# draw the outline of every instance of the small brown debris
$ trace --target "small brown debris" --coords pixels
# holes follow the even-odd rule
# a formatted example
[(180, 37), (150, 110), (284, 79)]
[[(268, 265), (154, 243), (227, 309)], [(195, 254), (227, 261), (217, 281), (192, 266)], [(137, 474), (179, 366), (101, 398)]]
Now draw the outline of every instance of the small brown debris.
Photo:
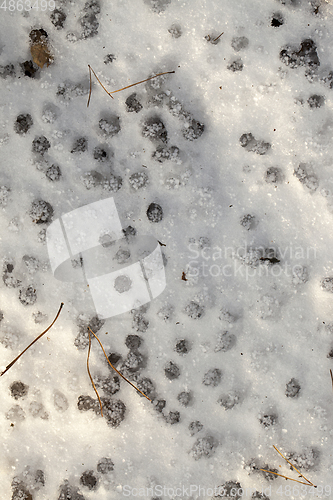
[(48, 66), (53, 62), (53, 57), (50, 51), (47, 39), (48, 36), (45, 30), (42, 29), (38, 30), (32, 30), (30, 33), (31, 46), (30, 47), (31, 55), (34, 63), (38, 65), (41, 68), (43, 68), (45, 64)]

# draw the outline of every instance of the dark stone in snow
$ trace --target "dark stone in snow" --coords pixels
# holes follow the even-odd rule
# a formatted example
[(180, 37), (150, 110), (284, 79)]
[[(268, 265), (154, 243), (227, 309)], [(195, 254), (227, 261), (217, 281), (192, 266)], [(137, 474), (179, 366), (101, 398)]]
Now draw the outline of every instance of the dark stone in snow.
[(85, 498), (82, 494), (78, 492), (77, 488), (75, 488), (69, 484), (67, 480), (66, 480), (60, 489), (60, 494), (58, 498), (58, 500), (85, 500)]
[(11, 395), (14, 399), (18, 400), (18, 399), (23, 397), (27, 395), (29, 387), (22, 382), (20, 381), (15, 381), (10, 385), (10, 389)]
[(232, 480), (226, 482), (217, 488), (221, 490), (221, 495), (218, 495), (218, 497), (221, 497), (225, 500), (239, 500), (242, 498), (244, 490), (239, 482), (233, 481)]
[(280, 13), (274, 13), (271, 22), (271, 26), (277, 28), (283, 25), (284, 24), (284, 20), (282, 14)]
[(182, 406), (187, 407), (191, 402), (193, 398), (193, 396), (191, 392), (188, 392), (184, 391), (179, 394), (178, 394), (177, 398), (179, 402)]
[(109, 64), (113, 62), (115, 59), (116, 61), (116, 56), (113, 54), (107, 54), (104, 59), (104, 64)]
[(161, 414), (166, 405), (166, 401), (161, 399), (160, 399), (155, 402), (154, 403), (155, 410)]
[(265, 181), (268, 183), (276, 184), (282, 182), (284, 177), (282, 171), (279, 167), (269, 167), (265, 173)]
[(21, 114), (19, 115), (18, 115), (14, 124), (14, 129), (17, 134), (21, 135), (25, 135), (31, 127), (33, 124), (33, 120), (30, 114)]
[(126, 106), (126, 110), (129, 112), (133, 112), (137, 113), (141, 111), (143, 107), (142, 105), (137, 98), (137, 94), (135, 93), (133, 93), (127, 98), (125, 102)]
[(95, 475), (93, 470), (88, 470), (84, 472), (83, 473), (80, 478), (80, 482), (83, 486), (88, 488), (90, 490), (96, 490), (98, 486), (98, 480), (96, 476)]
[(207, 386), (217, 387), (216, 386), (221, 382), (222, 374), (221, 370), (216, 368), (215, 369), (211, 369), (207, 371), (203, 378), (203, 379), (202, 383)]
[(166, 422), (172, 425), (179, 422), (180, 420), (180, 413), (177, 411), (170, 411), (168, 415), (166, 416), (165, 417)]
[(4, 79), (5, 79), (8, 77), (14, 77), (15, 75), (15, 69), (13, 64), (7, 64), (9, 65), (1, 66), (0, 67), (0, 77)]
[(307, 101), (310, 108), (313, 109), (319, 108), (323, 106), (325, 102), (325, 100), (324, 96), (315, 94), (313, 95), (311, 95)]
[(147, 212), (147, 216), (150, 222), (158, 223), (159, 222), (163, 219), (163, 212), (162, 208), (159, 204), (155, 203), (151, 203), (148, 208), (146, 214)]
[(37, 295), (36, 291), (32, 285), (30, 285), (25, 288), (22, 288), (19, 293), (19, 299), (22, 304), (26, 306), (35, 304), (35, 303), (37, 299)]
[(205, 129), (205, 125), (194, 119), (192, 119), (188, 125), (188, 126), (184, 127), (183, 131), (183, 135), (186, 140), (192, 141), (198, 139), (203, 133)]
[(56, 9), (51, 13), (50, 18), (50, 19), (52, 23), (58, 30), (63, 28), (66, 18), (66, 14), (62, 11), (58, 9)]
[(240, 141), (240, 145), (248, 151), (250, 152), (254, 152), (260, 155), (263, 155), (267, 153), (271, 147), (270, 143), (259, 140), (256, 140), (252, 133), (243, 133), (239, 140)]
[(51, 205), (47, 202), (43, 200), (35, 200), (32, 204), (30, 209), (29, 214), (33, 221), (37, 224), (45, 224), (51, 221), (54, 211)]
[(322, 278), (321, 284), (321, 288), (326, 291), (333, 293), (333, 277), (327, 277), (323, 279)]
[(84, 152), (87, 150), (88, 146), (88, 142), (86, 138), (82, 137), (76, 140), (71, 151), (71, 153), (77, 153)]
[(239, 72), (243, 70), (244, 66), (244, 65), (241, 59), (239, 58), (233, 61), (229, 64), (228, 63), (227, 69), (233, 72)]
[(12, 500), (33, 500), (33, 496), (32, 495), (26, 486), (23, 482), (13, 481), (12, 487), (13, 493), (11, 499)]
[(217, 446), (217, 442), (215, 440), (212, 436), (208, 436), (203, 438), (198, 438), (196, 442), (194, 444), (191, 451), (192, 455), (195, 460), (198, 460), (202, 458), (210, 458), (214, 453)]
[(203, 424), (199, 421), (194, 421), (189, 424), (189, 428), (191, 436), (195, 435), (203, 429)]
[(59, 166), (54, 164), (53, 165), (49, 167), (46, 171), (46, 176), (51, 182), (60, 180), (61, 175), (61, 171)]
[(102, 474), (106, 474), (112, 472), (114, 469), (114, 465), (113, 461), (109, 458), (101, 458), (98, 463), (97, 466), (97, 472), (101, 473)]
[(101, 119), (99, 122), (99, 127), (104, 136), (111, 138), (119, 133), (121, 129), (119, 117), (113, 115), (109, 117)]
[(98, 146), (94, 148), (94, 150), (93, 155), (94, 159), (100, 162), (103, 162), (107, 160), (109, 156), (107, 151), (104, 149)]
[(142, 342), (142, 338), (140, 336), (136, 335), (128, 335), (125, 340), (125, 344), (129, 350), (137, 350), (140, 346)]
[(164, 369), (165, 375), (169, 380), (172, 380), (177, 379), (180, 375), (180, 370), (178, 366), (174, 363), (171, 361), (169, 361), (166, 365)]
[(32, 143), (32, 151), (35, 153), (43, 155), (46, 153), (51, 146), (50, 142), (48, 140), (45, 136), (39, 136), (34, 139)]
[(293, 398), (295, 398), (299, 396), (299, 394), (301, 387), (298, 381), (294, 378), (292, 378), (286, 385), (286, 392), (285, 390), (286, 397)]
[(317, 68), (320, 64), (316, 45), (314, 41), (310, 39), (306, 39), (301, 42), (299, 51), (291, 46), (288, 46), (280, 51), (280, 58), (283, 63), (288, 66), (292, 68), (296, 68), (300, 66), (304, 66), (310, 68)]
[(300, 163), (298, 167), (294, 169), (294, 176), (311, 191), (314, 192), (318, 188), (319, 184), (318, 178), (315, 174), (311, 173), (311, 171), (308, 165), (304, 163)]
[(217, 342), (216, 346), (214, 350), (216, 352), (226, 352), (233, 348), (235, 346), (237, 339), (236, 335), (227, 331), (223, 331), (218, 334)]
[(39, 69), (37, 65), (33, 64), (33, 62), (31, 61), (25, 61), (25, 62), (20, 64), (22, 70), (25, 76), (29, 77), (30, 78), (34, 78), (35, 74), (38, 70)]
[(155, 116), (150, 118), (144, 122), (142, 131), (142, 135), (147, 138), (153, 141), (160, 141), (166, 144), (168, 139), (167, 136), (167, 131), (164, 124), (160, 118)]
[(202, 317), (204, 313), (204, 306), (202, 306), (196, 302), (195, 301), (191, 301), (185, 308), (185, 312), (190, 318), (194, 319), (198, 319)]
[(174, 349), (178, 354), (185, 354), (189, 352), (190, 348), (189, 342), (185, 339), (182, 339), (178, 341), (177, 342)]
[(232, 40), (231, 45), (233, 49), (237, 52), (239, 52), (239, 51), (247, 48), (249, 44), (249, 40), (247, 37), (243, 36), (239, 37), (234, 37)]
[(231, 409), (240, 402), (240, 395), (233, 391), (231, 391), (226, 395), (221, 397), (218, 401), (218, 402), (225, 410), (229, 410)]
[(267, 428), (272, 426), (276, 424), (277, 420), (277, 415), (273, 414), (270, 415), (268, 414), (261, 416), (259, 420), (263, 427)]

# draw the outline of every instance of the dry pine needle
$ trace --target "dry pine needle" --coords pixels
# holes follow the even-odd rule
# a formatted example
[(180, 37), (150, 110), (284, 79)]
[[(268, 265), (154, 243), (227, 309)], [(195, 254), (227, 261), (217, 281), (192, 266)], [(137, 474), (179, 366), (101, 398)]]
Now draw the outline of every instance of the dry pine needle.
[(108, 91), (97, 76), (95, 72), (90, 65), (88, 65), (89, 71), (90, 83), (90, 87), (87, 105), (88, 108), (90, 102), (92, 90), (92, 74), (93, 74), (98, 82), (107, 94), (113, 99), (113, 98), (112, 94), (129, 88), (148, 81), (160, 76), (168, 74), (172, 74), (176, 72), (175, 71), (171, 71), (159, 73), (153, 76), (143, 80), (116, 90), (111, 92)]
[(0, 375), (1, 376), (3, 376), (19, 359), (32, 345), (36, 342), (48, 331), (49, 331), (56, 321), (57, 320), (64, 305), (64, 303), (61, 303), (60, 307), (56, 316), (52, 323), (39, 335), (10, 363)]
[(89, 363), (89, 359), (91, 347), (91, 334), (96, 338), (99, 343), (101, 348), (108, 363), (114, 371), (144, 397), (151, 402), (153, 401), (139, 389), (114, 367), (111, 363), (100, 340), (92, 330), (88, 326), (89, 343), (87, 359), (87, 371), (93, 387), (98, 399), (101, 411), (101, 416), (103, 416), (103, 413), (101, 400), (97, 390), (90, 372)]
[(315, 487), (316, 489), (316, 486), (303, 475), (286, 457), (278, 450), (276, 446), (273, 445), (274, 449), (280, 454), (282, 458), (288, 462), (291, 466), (306, 482), (291, 478), (281, 474), (271, 471), (264, 469), (259, 469), (262, 471), (270, 473), (284, 478), (288, 480), (294, 481), (305, 485)]

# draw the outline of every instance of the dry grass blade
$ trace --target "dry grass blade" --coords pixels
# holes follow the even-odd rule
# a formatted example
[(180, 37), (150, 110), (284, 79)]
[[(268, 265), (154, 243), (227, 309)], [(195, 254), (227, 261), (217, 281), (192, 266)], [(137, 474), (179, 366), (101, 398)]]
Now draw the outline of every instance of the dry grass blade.
[(153, 401), (147, 396), (132, 383), (123, 375), (113, 366), (109, 360), (102, 344), (98, 337), (95, 334), (88, 326), (89, 331), (92, 333), (99, 343), (102, 349), (107, 361), (114, 371), (128, 383), (142, 395), (151, 402)]
[(88, 65), (90, 77), (90, 87), (88, 100), (87, 105), (88, 108), (90, 102), (92, 90), (92, 72), (98, 82), (109, 96), (113, 99), (113, 98), (112, 94), (132, 87), (142, 83), (146, 82), (155, 78), (162, 75), (171, 74), (175, 73), (175, 71), (163, 72), (143, 80), (116, 90), (111, 92), (108, 91), (101, 82), (94, 71), (91, 67), (92, 66)]
[(286, 462), (291, 465), (291, 466), (301, 477), (307, 481), (307, 483), (291, 478), (288, 477), (274, 472), (262, 469), (260, 469), (260, 470), (277, 475), (293, 481), (300, 482), (298, 483), (309, 485), (307, 486), (312, 486), (316, 487), (313, 483), (306, 478), (293, 464), (279, 451), (276, 446), (273, 445), (274, 448)]
[(64, 305), (64, 303), (61, 303), (60, 307), (56, 316), (52, 323), (51, 323), (47, 329), (46, 329), (29, 344), (13, 361), (7, 365), (6, 369), (2, 372), (0, 376), (4, 375), (29, 348), (36, 342), (48, 331), (49, 331), (56, 321), (57, 320)]
[(103, 416), (103, 412), (102, 403), (98, 392), (93, 380), (92, 376), (90, 372), (89, 364), (89, 360), (91, 348), (91, 338), (90, 331), (88, 331), (89, 338), (89, 342), (87, 358), (87, 368), (88, 374), (90, 378), (92, 385), (97, 396), (99, 402), (101, 413), (102, 418)]

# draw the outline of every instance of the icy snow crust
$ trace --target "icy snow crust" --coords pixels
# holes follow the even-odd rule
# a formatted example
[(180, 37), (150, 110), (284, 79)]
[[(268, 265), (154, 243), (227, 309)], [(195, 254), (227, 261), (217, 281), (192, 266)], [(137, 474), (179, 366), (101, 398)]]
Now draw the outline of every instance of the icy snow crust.
[[(305, 498), (309, 488), (260, 471), (260, 467), (298, 478), (271, 446), (276, 445), (318, 488), (315, 494), (328, 499), (333, 468), (331, 419), (333, 398), (329, 369), (333, 367), (333, 268), (332, 247), (333, 187), (332, 114), (333, 60), (332, 3), (324, 0), (255, 1), (102, 0), (90, 2), (57, 1), (55, 12), (1, 10), (0, 61), (1, 145), (0, 206), (2, 276), (0, 310), (0, 357), (2, 369), (51, 322), (62, 301), (65, 305), (55, 326), (1, 378), (1, 495), (2, 499), (67, 500), (126, 498), (198, 498), (199, 491), (175, 489), (201, 486), (200, 498), (214, 498), (214, 488), (224, 484), (224, 498), (297, 498), (296, 486)], [(86, 284), (57, 281), (51, 272), (45, 240), (46, 227), (65, 213), (109, 197), (114, 197), (127, 244), (112, 257), (125, 267), (133, 239), (150, 234), (162, 244), (167, 284), (164, 293), (142, 308), (103, 321), (97, 317)], [(101, 415), (86, 369), (88, 324), (100, 337), (113, 364), (154, 401), (150, 403), (110, 370), (95, 340), (92, 345), (91, 370), (103, 402), (105, 419)], [(44, 29), (54, 62), (41, 69), (31, 61), (29, 32)], [(89, 63), (108, 90), (114, 90), (166, 70), (175, 72), (108, 97), (94, 79), (90, 105), (88, 109)], [(104, 234), (100, 244), (113, 248), (110, 236)], [(119, 294), (129, 284), (119, 280)], [(77, 257), (72, 267), (82, 265)]]

